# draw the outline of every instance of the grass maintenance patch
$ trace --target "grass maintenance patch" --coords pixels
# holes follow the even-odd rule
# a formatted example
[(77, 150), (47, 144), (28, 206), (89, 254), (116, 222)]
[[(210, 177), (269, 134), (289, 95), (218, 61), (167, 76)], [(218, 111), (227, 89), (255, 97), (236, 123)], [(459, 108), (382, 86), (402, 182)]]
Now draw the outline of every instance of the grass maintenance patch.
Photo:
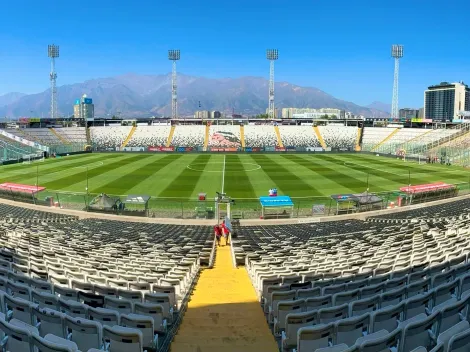
[(157, 198), (196, 200), (198, 193), (206, 193), (210, 199), (218, 192), (224, 192), (235, 199), (251, 199), (268, 194), (268, 190), (273, 187), (277, 187), (279, 195), (288, 195), (292, 197), (327, 197), (333, 194), (365, 192), (368, 186), (370, 192), (380, 192), (396, 190), (411, 183), (413, 185), (441, 181), (456, 184), (467, 184), (470, 180), (470, 172), (460, 167), (435, 164), (419, 164), (415, 162), (363, 154), (165, 154), (94, 153), (59, 158), (28, 164), (0, 166), (0, 182), (10, 182), (35, 185), (37, 179), (39, 186), (45, 186), (49, 192), (86, 193), (87, 184), (90, 193), (105, 193), (114, 195), (145, 194)]

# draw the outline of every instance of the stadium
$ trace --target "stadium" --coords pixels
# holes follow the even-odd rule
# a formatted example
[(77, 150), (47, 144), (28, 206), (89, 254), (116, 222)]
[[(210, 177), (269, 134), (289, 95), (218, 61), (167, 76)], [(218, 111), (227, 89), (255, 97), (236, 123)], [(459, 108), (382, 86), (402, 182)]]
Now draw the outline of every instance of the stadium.
[[(444, 126), (430, 125), (415, 128), (366, 126), (362, 121), (323, 121), (291, 125), (282, 120), (250, 121), (135, 121), (128, 126), (109, 120), (100, 125), (65, 127), (35, 127), (34, 122), (24, 128), (0, 128), (0, 225), (1, 229), (0, 272), (0, 328), (3, 346), (12, 351), (127, 351), (466, 351), (469, 345), (470, 242), (468, 236), (470, 175), (467, 168), (470, 131), (466, 124)], [(214, 235), (214, 224), (223, 223), (228, 235), (218, 242)]]

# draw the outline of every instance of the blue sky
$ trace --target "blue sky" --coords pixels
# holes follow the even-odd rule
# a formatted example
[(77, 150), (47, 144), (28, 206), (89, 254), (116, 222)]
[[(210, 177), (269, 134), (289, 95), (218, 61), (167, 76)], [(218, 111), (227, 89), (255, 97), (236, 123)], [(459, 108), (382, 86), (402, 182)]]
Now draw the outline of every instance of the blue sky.
[(334, 1), (306, 0), (284, 1), (278, 0), (196, 1), (182, 0), (164, 1), (158, 0), (148, 1), (98, 0), (86, 2), (16, 0), (8, 2), (8, 6), (2, 8), (0, 26), (0, 95), (12, 91), (35, 93), (48, 88), (49, 62), (47, 56), (47, 43), (60, 44), (61, 56), (57, 63), (58, 85), (81, 82), (88, 79), (128, 73), (149, 74), (169, 73), (171, 66), (167, 59), (167, 49), (178, 48), (182, 51), (178, 70), (186, 74), (209, 77), (268, 76), (269, 66), (265, 56), (266, 48), (279, 48), (279, 60), (276, 64), (276, 79), (301, 85), (317, 87), (339, 98), (365, 105), (375, 100), (389, 103), (392, 97), (393, 61), (390, 57), (390, 45), (395, 43), (404, 44), (405, 56), (401, 61), (400, 90), (400, 107), (420, 107), (423, 103), (423, 91), (428, 85), (445, 81), (470, 81), (470, 41), (467, 17), (470, 7), (469, 0), (394, 0), (338, 0)]

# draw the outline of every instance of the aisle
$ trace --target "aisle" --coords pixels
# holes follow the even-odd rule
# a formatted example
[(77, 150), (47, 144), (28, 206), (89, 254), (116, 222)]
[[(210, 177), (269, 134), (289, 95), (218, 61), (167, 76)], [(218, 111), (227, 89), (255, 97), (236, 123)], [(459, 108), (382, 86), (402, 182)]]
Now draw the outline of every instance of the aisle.
[(197, 284), (180, 328), (171, 346), (171, 352), (213, 352), (217, 351), (226, 352), (278, 352), (277, 344), (268, 326), (252, 285), (246, 271), (243, 267), (236, 269), (232, 266), (230, 246), (224, 246), (218, 248), (214, 269), (207, 269), (202, 272)]

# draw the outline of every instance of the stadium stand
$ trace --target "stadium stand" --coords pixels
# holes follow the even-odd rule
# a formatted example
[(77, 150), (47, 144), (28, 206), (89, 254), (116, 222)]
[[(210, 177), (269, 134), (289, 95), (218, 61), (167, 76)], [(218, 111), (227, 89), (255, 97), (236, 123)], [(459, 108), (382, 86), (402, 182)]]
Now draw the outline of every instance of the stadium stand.
[(357, 134), (357, 127), (352, 126), (330, 125), (320, 126), (318, 127), (327, 147), (334, 148), (343, 149), (347, 148), (348, 149), (354, 150)]
[(1, 301), (0, 330), (3, 334), (2, 346), (8, 351), (29, 351), (37, 341), (50, 347), (40, 351), (64, 351), (62, 345), (72, 346), (71, 351), (88, 351), (93, 348), (101, 350), (104, 341), (111, 344), (110, 351), (129, 351), (156, 350), (167, 335), (167, 331), (178, 318), (185, 303), (184, 299), (191, 289), (202, 263), (208, 264), (213, 250), (212, 228), (187, 226), (121, 222), (102, 220), (79, 220), (73, 217), (0, 204), (0, 295)]
[(6, 130), (10, 133), (29, 140), (37, 142), (41, 144), (50, 146), (57, 145), (62, 145), (63, 143), (50, 129), (46, 128), (24, 128), (22, 129), (18, 129)]
[(362, 150), (369, 151), (386, 138), (393, 132), (393, 128), (380, 127), (365, 127), (364, 130), (363, 143)]
[(99, 150), (116, 150), (116, 148), (120, 148), (122, 144), (127, 138), (132, 127), (128, 126), (107, 126), (105, 127), (91, 127), (90, 132), (92, 140), (95, 146)]
[(240, 126), (236, 125), (210, 125), (209, 137), (208, 146), (210, 147), (233, 148), (237, 148), (241, 147), (241, 143)]
[(84, 127), (67, 127), (65, 128), (55, 128), (55, 130), (62, 138), (70, 143), (79, 143), (85, 145), (87, 142), (86, 132), (86, 128)]
[(293, 147), (291, 146), (300, 147), (321, 147), (320, 143), (313, 130), (312, 131), (312, 126), (308, 125), (298, 126), (286, 126), (280, 125), (279, 129), (281, 136), (282, 141), (285, 147)]
[(165, 146), (170, 132), (171, 126), (169, 125), (161, 125), (157, 126), (138, 126), (127, 145), (129, 147), (137, 147), (160, 146)]
[(178, 125), (175, 129), (174, 135), (170, 145), (176, 147), (180, 146), (181, 147), (191, 147), (195, 148), (200, 147), (204, 145), (205, 131), (205, 126), (199, 125)]
[(313, 351), (323, 348), (327, 351), (411, 351), (419, 347), (429, 351), (435, 348), (447, 348), (454, 341), (469, 335), (470, 274), (468, 226), (470, 222), (470, 200), (466, 200), (393, 214), (399, 219), (413, 219), (405, 223), (392, 221), (390, 215), (376, 218), (368, 222), (352, 220), (320, 224), (303, 224), (237, 228), (237, 236), (233, 241), (238, 259), (243, 259), (269, 324), (278, 339), (282, 350)]
[(245, 143), (246, 147), (275, 147), (277, 144), (277, 138), (274, 129), (272, 125), (257, 125), (259, 126), (251, 125), (245, 125), (244, 130)]

